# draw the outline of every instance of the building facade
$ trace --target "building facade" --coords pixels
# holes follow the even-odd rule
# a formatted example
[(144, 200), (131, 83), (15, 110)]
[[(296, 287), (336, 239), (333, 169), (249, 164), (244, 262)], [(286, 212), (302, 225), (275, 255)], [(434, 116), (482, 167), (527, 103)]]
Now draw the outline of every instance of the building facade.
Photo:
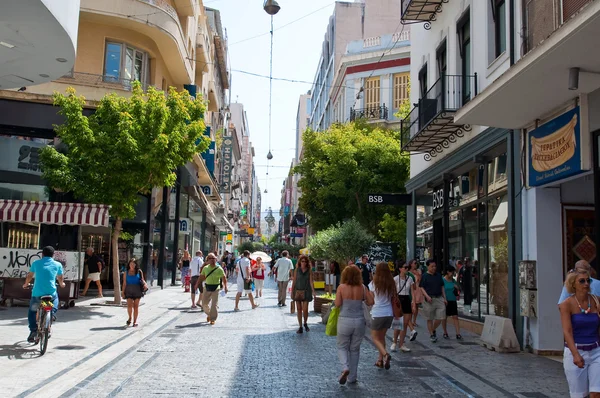
[(431, 0), (424, 6), (408, 0), (403, 2), (403, 23), (424, 23), (412, 27), (412, 78), (415, 83), (411, 92), (412, 112), (402, 123), (403, 148), (411, 153), (411, 178), (406, 188), (414, 197), (408, 212), (408, 252), (419, 259), (432, 258), (444, 265), (468, 256), (474, 266), (471, 279), (472, 301), (459, 304), (461, 315), (477, 322), (493, 314), (511, 319), (522, 347), (540, 353), (563, 352), (562, 330), (556, 306), (566, 272), (579, 260), (589, 261), (596, 269), (597, 215), (595, 208), (597, 185), (595, 130), (600, 127), (595, 114), (599, 105), (598, 80), (588, 73), (598, 61), (588, 39), (599, 31), (600, 4), (596, 1), (450, 1), (442, 5), (442, 13)]

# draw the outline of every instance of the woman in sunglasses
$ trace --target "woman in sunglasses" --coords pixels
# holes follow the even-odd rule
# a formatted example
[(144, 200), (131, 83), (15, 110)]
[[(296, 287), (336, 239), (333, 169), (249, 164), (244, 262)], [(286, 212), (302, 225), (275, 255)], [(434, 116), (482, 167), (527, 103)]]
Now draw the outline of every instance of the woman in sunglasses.
[(577, 270), (568, 274), (565, 283), (566, 290), (573, 295), (559, 305), (565, 343), (563, 366), (568, 383), (571, 397), (586, 397), (589, 393), (590, 398), (600, 398), (600, 340), (598, 331), (600, 326), (599, 309), (600, 305), (597, 297), (590, 294), (590, 275), (588, 271), (582, 270)]

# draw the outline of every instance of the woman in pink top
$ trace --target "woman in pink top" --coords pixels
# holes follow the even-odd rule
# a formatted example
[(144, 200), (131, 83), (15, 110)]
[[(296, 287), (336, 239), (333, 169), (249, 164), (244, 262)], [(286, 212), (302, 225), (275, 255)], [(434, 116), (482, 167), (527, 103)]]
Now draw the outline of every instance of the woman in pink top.
[(256, 297), (262, 297), (262, 292), (264, 284), (265, 274), (266, 267), (262, 261), (261, 257), (257, 257), (256, 263), (252, 265), (252, 273), (254, 280), (256, 293)]

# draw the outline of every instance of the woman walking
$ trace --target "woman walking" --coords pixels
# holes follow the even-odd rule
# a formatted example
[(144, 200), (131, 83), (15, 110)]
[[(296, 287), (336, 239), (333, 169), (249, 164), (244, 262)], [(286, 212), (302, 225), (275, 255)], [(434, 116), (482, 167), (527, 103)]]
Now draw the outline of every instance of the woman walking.
[(304, 329), (308, 332), (310, 329), (307, 324), (308, 316), (308, 303), (313, 300), (314, 292), (314, 287), (312, 270), (309, 259), (306, 255), (301, 255), (298, 261), (298, 266), (295, 268), (294, 277), (292, 284), (292, 298), (295, 302), (299, 326), (297, 333), (299, 334), (303, 333), (302, 322), (302, 317), (304, 317)]
[(341, 275), (341, 283), (336, 293), (335, 306), (340, 309), (337, 328), (337, 342), (338, 356), (343, 369), (338, 383), (345, 384), (346, 382), (357, 383), (357, 372), (360, 350), (360, 346), (364, 336), (366, 328), (363, 307), (363, 300), (369, 306), (374, 305), (373, 293), (369, 291), (364, 287), (360, 270), (355, 265), (350, 265), (345, 268)]
[(415, 305), (412, 309), (412, 324), (414, 328), (418, 326), (416, 322), (417, 320), (419, 309), (419, 305), (423, 303), (423, 296), (422, 292), (420, 288), (420, 284), (422, 276), (422, 272), (419, 266), (417, 259), (412, 259), (409, 264), (409, 274), (412, 274), (415, 280), (414, 281), (415, 289), (413, 293), (413, 301)]
[(456, 340), (462, 340), (462, 337), (460, 333), (460, 326), (458, 316), (457, 296), (459, 295), (460, 291), (459, 286), (453, 277), (456, 270), (453, 266), (446, 267), (444, 278), (444, 287), (447, 301), (446, 310), (446, 319), (442, 320), (442, 325), (444, 333), (443, 335), (444, 339), (450, 339), (447, 330), (447, 322), (448, 318), (451, 318), (456, 330)]
[(379, 353), (378, 359), (374, 366), (380, 368), (390, 369), (391, 355), (387, 352), (385, 338), (387, 331), (391, 326), (394, 318), (393, 313), (392, 302), (395, 298), (397, 294), (395, 283), (391, 272), (386, 262), (381, 262), (376, 265), (375, 273), (373, 280), (369, 285), (369, 290), (374, 292), (374, 304), (371, 311), (372, 318), (371, 335), (374, 343)]
[(128, 263), (127, 270), (123, 275), (122, 297), (127, 298), (127, 305), (128, 319), (126, 323), (127, 327), (131, 324), (132, 316), (133, 311), (133, 327), (138, 327), (137, 320), (138, 316), (139, 302), (145, 290), (147, 290), (147, 286), (143, 276), (143, 274), (139, 267), (135, 258), (131, 258)]
[(410, 337), (410, 341), (414, 341), (416, 338), (418, 333), (414, 328), (412, 324), (412, 316), (413, 310), (416, 306), (415, 302), (411, 300), (411, 295), (414, 299), (415, 287), (414, 280), (408, 273), (409, 265), (405, 264), (400, 267), (400, 273), (394, 279), (403, 313), (403, 323), (404, 325), (402, 330), (394, 330), (394, 335), (393, 342), (391, 346), (391, 351), (396, 351), (397, 344), (400, 344), (399, 349), (404, 352), (410, 352), (410, 349), (404, 345), (405, 339), (408, 329), (411, 329)]
[(591, 281), (589, 271), (578, 269), (569, 273), (565, 282), (565, 287), (571, 296), (560, 304), (559, 308), (565, 343), (563, 365), (569, 388), (571, 398), (582, 397), (600, 398), (600, 342), (598, 330), (600, 326), (598, 297), (590, 294), (590, 285)]
[(185, 281), (186, 276), (190, 276), (191, 275), (190, 268), (190, 263), (192, 259), (188, 250), (184, 250), (183, 256), (181, 258), (179, 262), (179, 264), (181, 268), (181, 281), (185, 291), (185, 287), (186, 283)]
[(254, 280), (255, 285), (256, 297), (258, 298), (262, 297), (262, 291), (264, 286), (264, 282), (266, 269), (265, 265), (262, 261), (262, 257), (256, 257), (256, 263), (252, 267), (252, 273)]

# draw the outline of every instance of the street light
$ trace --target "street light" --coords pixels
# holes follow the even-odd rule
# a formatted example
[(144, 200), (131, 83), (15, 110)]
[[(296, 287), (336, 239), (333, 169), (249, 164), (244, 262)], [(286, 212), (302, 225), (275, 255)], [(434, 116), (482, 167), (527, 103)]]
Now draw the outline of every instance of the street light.
[(263, 7), (266, 12), (270, 15), (272, 16), (278, 13), (280, 9), (280, 7), (276, 0), (266, 0)]

